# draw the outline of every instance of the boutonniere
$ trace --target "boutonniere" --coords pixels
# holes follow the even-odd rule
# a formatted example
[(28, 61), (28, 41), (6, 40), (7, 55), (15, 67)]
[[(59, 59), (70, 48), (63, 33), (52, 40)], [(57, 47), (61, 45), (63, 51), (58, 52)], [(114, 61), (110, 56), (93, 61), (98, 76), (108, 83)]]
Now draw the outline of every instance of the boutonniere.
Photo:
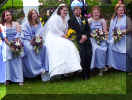
[(83, 19), (82, 22), (85, 26), (86, 22), (85, 19), (84, 21)]

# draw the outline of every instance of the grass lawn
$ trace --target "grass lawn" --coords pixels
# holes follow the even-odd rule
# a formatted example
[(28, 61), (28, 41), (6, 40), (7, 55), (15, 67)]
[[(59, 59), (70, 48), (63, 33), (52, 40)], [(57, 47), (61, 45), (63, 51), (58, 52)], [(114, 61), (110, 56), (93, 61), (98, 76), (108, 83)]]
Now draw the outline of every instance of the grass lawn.
[(1, 100), (1, 98), (3, 98), (5, 96), (6, 92), (6, 87), (4, 85), (0, 85), (0, 99)]
[(94, 76), (92, 77), (88, 80), (84, 80), (77, 78), (70, 79), (58, 80), (50, 82), (45, 83), (41, 82), (39, 78), (25, 80), (25, 82), (24, 86), (21, 87), (16, 84), (12, 84), (7, 87), (7, 94), (126, 94), (126, 74), (122, 72), (109, 72), (105, 74), (107, 75), (101, 76)]

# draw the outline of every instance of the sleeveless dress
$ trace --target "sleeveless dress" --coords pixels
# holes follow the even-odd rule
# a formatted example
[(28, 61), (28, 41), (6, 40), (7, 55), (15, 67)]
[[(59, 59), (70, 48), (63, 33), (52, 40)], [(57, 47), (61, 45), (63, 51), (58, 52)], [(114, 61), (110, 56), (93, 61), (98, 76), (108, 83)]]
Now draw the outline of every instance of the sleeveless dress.
[[(9, 80), (13, 82), (22, 82), (24, 81), (23, 76), (23, 70), (22, 61), (23, 53), (21, 56), (15, 57), (13, 55), (8, 45), (5, 45), (6, 51), (5, 49), (6, 55), (6, 59), (5, 63), (6, 67), (6, 80)], [(12, 25), (12, 27), (6, 27), (6, 37), (8, 40), (9, 41), (13, 40), (17, 38), (21, 38), (19, 37), (21, 36), (19, 32), (16, 31), (16, 25)]]
[[(36, 76), (41, 74), (44, 70), (47, 72), (49, 71), (49, 62), (47, 52), (47, 50), (45, 46), (42, 47), (41, 51), (37, 54), (34, 52), (33, 47), (30, 42), (33, 37), (39, 34), (38, 33), (38, 32), (40, 28), (41, 30), (42, 26), (40, 22), (37, 27), (31, 26), (27, 21), (23, 26), (22, 30), (24, 35), (23, 38), (24, 49), (25, 55), (23, 59), (24, 69), (24, 77), (31, 78), (36, 77)], [(46, 81), (48, 78), (47, 76)], [(42, 79), (44, 80), (43, 77)]]
[(2, 50), (3, 44), (2, 37), (2, 33), (0, 33), (0, 83), (5, 83), (6, 79), (6, 73), (5, 64), (3, 60)]
[(113, 34), (114, 27), (115, 28), (117, 28), (121, 30), (125, 30), (126, 28), (126, 15), (123, 15), (121, 19), (120, 18), (120, 22), (117, 17), (117, 15), (113, 20), (112, 18), (109, 30), (109, 37), (108, 44), (109, 42), (108, 53), (108, 62), (107, 62), (109, 66), (113, 67), (115, 69), (122, 71), (126, 71), (126, 35), (123, 37), (122, 37), (120, 41), (116, 43), (114, 43)]
[[(92, 69), (96, 68), (101, 69), (105, 67), (107, 63), (106, 64), (107, 58), (107, 42), (105, 40), (100, 43), (102, 44), (98, 45), (96, 40), (93, 38), (91, 38), (92, 48), (93, 55), (92, 53), (91, 69)], [(101, 19), (97, 21), (96, 21), (93, 19), (91, 18), (88, 20), (90, 25), (91, 30), (91, 34), (92, 34), (94, 30), (98, 29), (101, 30), (103, 29), (103, 25), (101, 24), (106, 20), (102, 19)]]

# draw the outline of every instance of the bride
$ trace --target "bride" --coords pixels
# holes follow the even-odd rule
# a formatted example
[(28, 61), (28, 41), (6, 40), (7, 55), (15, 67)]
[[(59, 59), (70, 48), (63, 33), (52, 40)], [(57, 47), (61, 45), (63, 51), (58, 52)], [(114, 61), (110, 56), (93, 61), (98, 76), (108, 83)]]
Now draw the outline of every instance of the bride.
[(46, 45), (49, 57), (49, 70), (50, 78), (54, 77), (53, 76), (65, 74), (72, 73), (77, 71), (81, 71), (82, 69), (80, 65), (80, 58), (79, 53), (77, 49), (73, 43), (69, 40), (64, 37), (68, 29), (68, 19), (69, 21), (68, 9), (66, 5), (64, 4), (60, 4), (59, 6), (49, 19), (42, 30), (41, 31), (43, 35), (43, 39), (45, 40), (45, 45)]

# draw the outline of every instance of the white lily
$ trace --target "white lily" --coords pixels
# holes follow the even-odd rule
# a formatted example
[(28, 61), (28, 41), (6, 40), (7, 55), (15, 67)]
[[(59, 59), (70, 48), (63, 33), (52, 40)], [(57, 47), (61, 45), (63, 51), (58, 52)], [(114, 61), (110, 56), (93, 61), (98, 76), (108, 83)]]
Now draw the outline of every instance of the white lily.
[(40, 43), (41, 41), (40, 36), (36, 36), (35, 42)]
[(119, 34), (123, 34), (122, 33), (120, 29), (117, 29), (117, 33)]
[(20, 46), (20, 41), (19, 40), (15, 42), (16, 47), (17, 46)]

